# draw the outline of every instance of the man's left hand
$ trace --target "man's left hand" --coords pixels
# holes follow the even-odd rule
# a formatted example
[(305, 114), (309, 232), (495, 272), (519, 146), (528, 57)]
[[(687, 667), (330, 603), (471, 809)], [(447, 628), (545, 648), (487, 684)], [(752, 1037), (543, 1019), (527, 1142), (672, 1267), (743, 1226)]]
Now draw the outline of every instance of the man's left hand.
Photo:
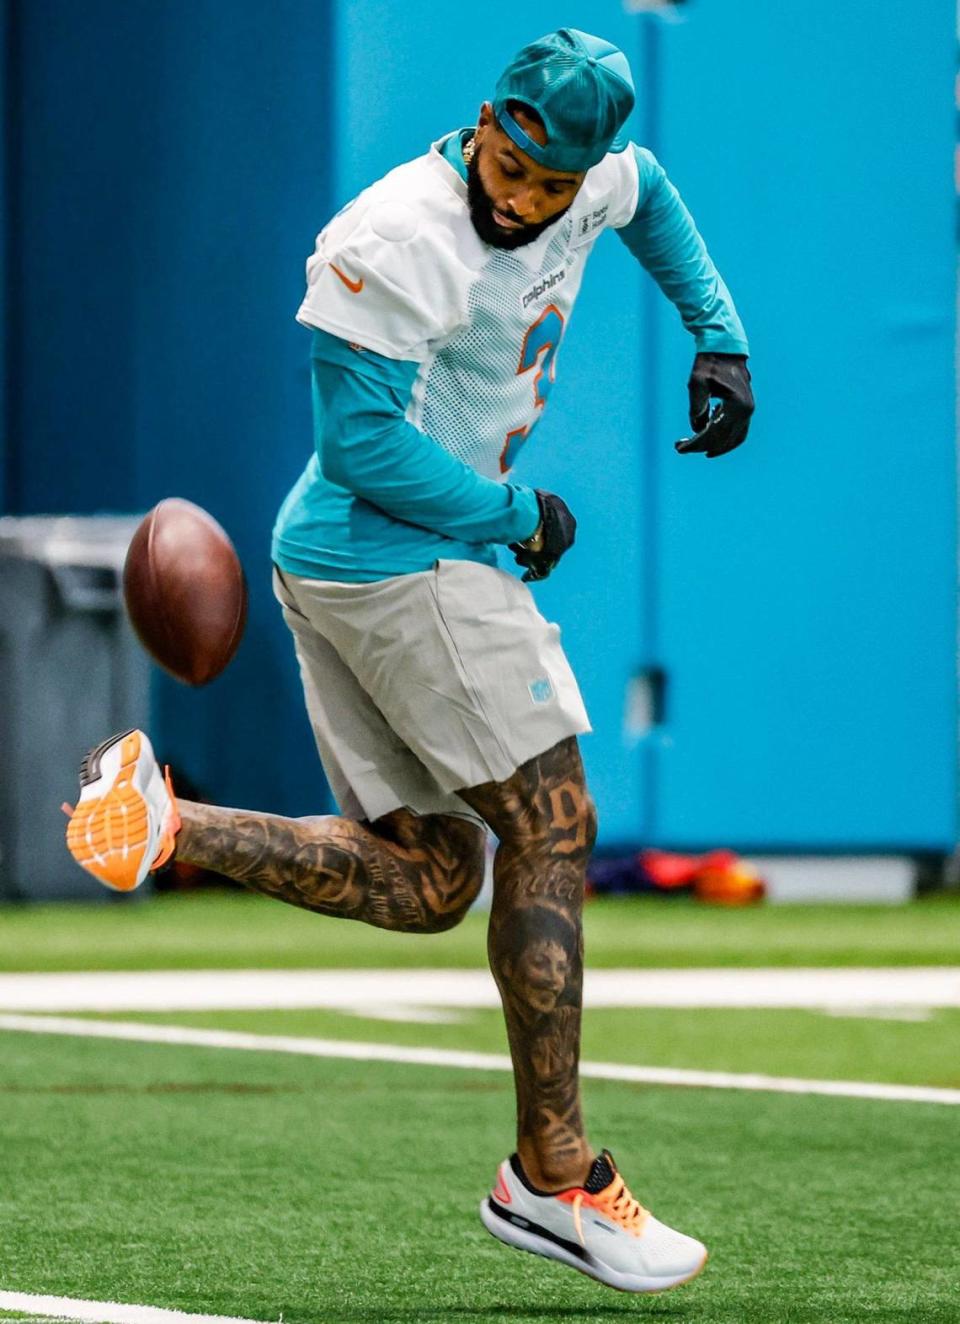
[(539, 581), (548, 577), (560, 559), (574, 544), (577, 524), (576, 520), (564, 501), (554, 494), (535, 489), (540, 513), (540, 524), (532, 537), (523, 542), (509, 545), (517, 563), (527, 569), (522, 578), (523, 583)]
[[(697, 353), (688, 385), (690, 404), (690, 423), (695, 435), (677, 441), (675, 448), (680, 454), (703, 453), (709, 458), (715, 458), (736, 448), (746, 439), (754, 406), (750, 373), (747, 367), (746, 356), (720, 353)], [(710, 399), (717, 399), (720, 403), (711, 410)]]

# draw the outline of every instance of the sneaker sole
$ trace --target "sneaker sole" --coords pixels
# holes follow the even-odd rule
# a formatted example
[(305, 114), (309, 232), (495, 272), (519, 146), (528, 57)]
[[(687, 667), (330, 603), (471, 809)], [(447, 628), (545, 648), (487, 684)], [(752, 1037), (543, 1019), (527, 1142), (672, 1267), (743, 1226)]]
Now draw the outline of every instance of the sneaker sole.
[(624, 1274), (602, 1264), (592, 1257), (580, 1258), (557, 1243), (539, 1235), (530, 1228), (525, 1229), (505, 1220), (492, 1209), (489, 1200), (485, 1198), (480, 1204), (480, 1218), (488, 1232), (509, 1247), (538, 1255), (564, 1264), (616, 1290), (640, 1294), (653, 1294), (671, 1290), (692, 1281), (701, 1273), (707, 1262), (708, 1256), (706, 1252), (700, 1262), (692, 1271), (681, 1276), (655, 1277)]
[[(112, 737), (87, 754), (80, 766), (81, 797), (67, 827), (66, 844), (75, 860), (102, 883), (117, 891), (131, 892), (141, 883), (149, 870), (143, 867), (150, 836), (150, 827), (147, 801), (136, 783), (136, 771), (142, 748), (140, 731), (131, 730)], [(110, 784), (103, 795), (84, 798), (84, 792), (102, 778), (111, 776)]]

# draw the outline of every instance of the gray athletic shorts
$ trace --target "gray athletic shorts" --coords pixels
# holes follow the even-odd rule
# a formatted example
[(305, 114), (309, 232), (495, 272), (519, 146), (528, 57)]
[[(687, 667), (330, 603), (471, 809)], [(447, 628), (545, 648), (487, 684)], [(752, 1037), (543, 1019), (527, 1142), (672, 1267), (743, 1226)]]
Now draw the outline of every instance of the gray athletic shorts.
[(445, 813), (477, 818), (456, 790), (508, 779), (521, 765), (565, 738), (591, 730), (577, 683), (560, 644), (560, 628), (541, 617), (529, 589), (514, 576), (477, 562), (439, 560), (432, 569), (361, 584), (306, 579), (274, 569), (274, 590), (294, 638), (308, 710), (324, 770), (343, 815), (373, 820), (403, 805), (420, 814)]

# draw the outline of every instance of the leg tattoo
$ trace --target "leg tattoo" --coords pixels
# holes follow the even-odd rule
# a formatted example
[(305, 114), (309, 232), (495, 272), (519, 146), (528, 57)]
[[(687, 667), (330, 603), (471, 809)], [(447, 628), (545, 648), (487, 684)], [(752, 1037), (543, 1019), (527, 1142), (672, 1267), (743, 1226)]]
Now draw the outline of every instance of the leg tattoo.
[(267, 895), (316, 912), (360, 920), (381, 928), (413, 932), (435, 932), (453, 927), (463, 917), (483, 883), (483, 829), (471, 821), (451, 815), (419, 815), (401, 808), (369, 824), (332, 816), (293, 819), (181, 801), (177, 801), (183, 824), (177, 840), (177, 857), (225, 875)]
[(487, 821), (501, 839), (494, 866), (494, 897), (488, 937), (489, 962), (501, 992), (515, 1075), (518, 1121), (518, 1153), (530, 1179), (538, 1186), (554, 1189), (584, 1181), (593, 1156), (584, 1135), (578, 1079), (583, 964), (581, 916), (586, 865), (595, 835), (595, 811), (588, 795), (576, 740), (571, 738), (522, 766), (506, 783), (484, 785), (458, 792)]

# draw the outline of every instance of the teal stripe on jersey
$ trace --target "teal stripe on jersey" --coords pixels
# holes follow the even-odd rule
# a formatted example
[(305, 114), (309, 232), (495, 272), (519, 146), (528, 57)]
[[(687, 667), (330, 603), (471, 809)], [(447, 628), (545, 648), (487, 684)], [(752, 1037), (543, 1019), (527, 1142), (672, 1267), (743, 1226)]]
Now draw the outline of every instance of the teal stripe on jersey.
[(324, 331), (313, 331), (312, 380), (315, 452), (281, 508), (274, 529), (272, 555), (281, 569), (302, 576), (346, 582), (367, 582), (430, 568), (438, 559), (463, 559), (496, 565), (495, 544), (515, 542), (532, 535), (539, 518), (535, 493), (523, 485), (497, 482), (483, 477), (406, 421), (405, 412), (419, 365), (355, 349)]

